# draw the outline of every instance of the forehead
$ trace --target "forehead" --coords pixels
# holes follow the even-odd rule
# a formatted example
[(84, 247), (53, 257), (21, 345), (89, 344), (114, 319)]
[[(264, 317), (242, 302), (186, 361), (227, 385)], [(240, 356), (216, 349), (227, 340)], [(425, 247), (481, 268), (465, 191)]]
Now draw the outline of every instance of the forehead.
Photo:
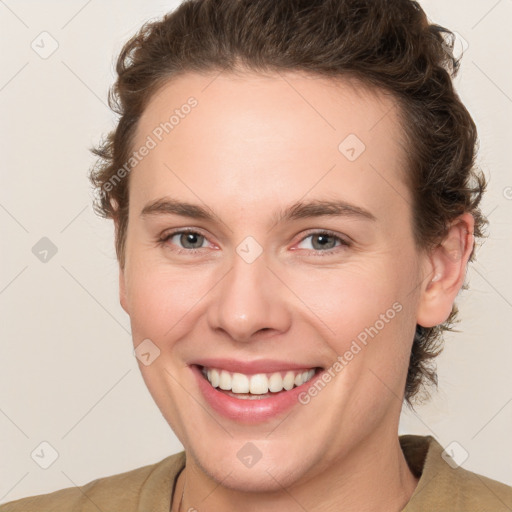
[(142, 203), (174, 191), (195, 202), (202, 197), (237, 206), (242, 199), (247, 207), (267, 203), (273, 198), (279, 202), (287, 202), (310, 193), (323, 197), (332, 195), (334, 190), (358, 200), (362, 206), (381, 198), (376, 207), (384, 212), (392, 200), (407, 196), (408, 192), (401, 178), (405, 164), (405, 153), (398, 109), (393, 98), (382, 91), (365, 87), (353, 80), (336, 80), (282, 72), (269, 75), (250, 73), (184, 74), (165, 84), (150, 100), (138, 124), (133, 146), (136, 151), (151, 140), (152, 148), (130, 175), (131, 202)]

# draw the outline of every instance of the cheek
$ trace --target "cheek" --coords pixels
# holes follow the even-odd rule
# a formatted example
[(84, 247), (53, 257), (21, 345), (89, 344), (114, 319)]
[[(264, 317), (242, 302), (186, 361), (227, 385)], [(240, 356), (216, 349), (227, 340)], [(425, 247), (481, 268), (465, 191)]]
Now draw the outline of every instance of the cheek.
[(288, 274), (290, 287), (296, 294), (303, 304), (301, 307), (315, 314), (317, 318), (317, 322), (321, 320), (325, 325), (327, 339), (333, 339), (342, 345), (350, 340), (366, 327), (375, 323), (379, 318), (379, 314), (385, 314), (399, 298), (397, 283), (385, 277), (391, 273), (376, 263), (365, 265), (349, 265), (337, 268), (304, 270)]
[(155, 265), (146, 264), (132, 266), (128, 271), (128, 285), (126, 289), (127, 297), (130, 307), (130, 316), (133, 332), (140, 336), (162, 341), (169, 337), (176, 338), (182, 332), (189, 318), (193, 317), (200, 303), (200, 299), (206, 295), (211, 286), (210, 282), (212, 272), (205, 269), (183, 269), (173, 268), (163, 265)]

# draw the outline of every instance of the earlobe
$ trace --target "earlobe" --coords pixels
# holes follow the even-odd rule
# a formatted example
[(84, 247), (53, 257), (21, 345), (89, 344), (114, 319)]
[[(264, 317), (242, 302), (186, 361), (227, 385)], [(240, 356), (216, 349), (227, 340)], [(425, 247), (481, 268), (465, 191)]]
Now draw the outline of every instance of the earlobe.
[(474, 245), (473, 229), (475, 220), (471, 214), (465, 213), (453, 222), (443, 242), (432, 250), (427, 260), (426, 269), (424, 273), (425, 278), (421, 287), (421, 294), (417, 314), (417, 323), (424, 327), (431, 327), (441, 324), (449, 317), (456, 297), (464, 282), (468, 261)]

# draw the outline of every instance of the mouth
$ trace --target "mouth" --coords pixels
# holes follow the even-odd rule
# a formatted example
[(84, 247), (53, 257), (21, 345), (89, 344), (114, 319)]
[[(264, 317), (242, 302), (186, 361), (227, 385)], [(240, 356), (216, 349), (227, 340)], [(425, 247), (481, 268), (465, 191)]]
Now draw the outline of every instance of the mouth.
[(292, 390), (305, 384), (312, 380), (315, 375), (322, 370), (320, 367), (297, 369), (267, 373), (260, 373), (250, 374), (228, 371), (224, 369), (204, 366), (198, 366), (202, 376), (209, 383), (211, 387), (224, 394), (240, 400), (255, 400), (268, 399)]
[(204, 358), (188, 364), (209, 414), (215, 413), (239, 424), (257, 424), (274, 421), (280, 421), (293, 409), (312, 410), (303, 406), (300, 397), (312, 386), (316, 386), (318, 380), (322, 379), (326, 368), (306, 365), (283, 360), (271, 359), (248, 360), (220, 358)]

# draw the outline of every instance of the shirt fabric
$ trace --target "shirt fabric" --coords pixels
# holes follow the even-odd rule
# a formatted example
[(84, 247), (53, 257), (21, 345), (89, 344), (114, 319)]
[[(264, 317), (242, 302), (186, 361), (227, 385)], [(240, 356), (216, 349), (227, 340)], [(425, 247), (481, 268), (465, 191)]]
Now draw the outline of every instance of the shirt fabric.
[[(177, 477), (186, 464), (185, 452), (182, 451), (153, 464), (122, 473), (94, 480), (82, 486), (63, 489), (51, 493), (15, 500), (0, 506), (0, 512), (99, 512), (169, 512)], [(512, 487), (459, 467), (454, 467), (453, 461), (442, 457), (443, 448), (433, 436), (403, 435), (398, 437), (404, 455), (411, 470), (419, 480), (417, 487), (402, 512), (512, 512)]]

